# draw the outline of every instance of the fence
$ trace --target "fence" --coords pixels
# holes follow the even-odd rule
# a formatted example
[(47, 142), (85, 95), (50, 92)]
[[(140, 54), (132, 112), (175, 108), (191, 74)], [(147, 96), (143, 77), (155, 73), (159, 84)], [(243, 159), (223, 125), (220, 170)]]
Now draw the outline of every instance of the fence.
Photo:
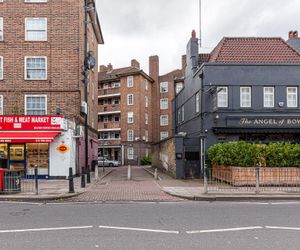
[(219, 166), (217, 167), (209, 168), (206, 172), (205, 184), (204, 188), (206, 193), (219, 193), (217, 192), (226, 193), (267, 193), (276, 192), (283, 193), (300, 192), (300, 168), (268, 168), (252, 167), (248, 168), (238, 167), (231, 167)]

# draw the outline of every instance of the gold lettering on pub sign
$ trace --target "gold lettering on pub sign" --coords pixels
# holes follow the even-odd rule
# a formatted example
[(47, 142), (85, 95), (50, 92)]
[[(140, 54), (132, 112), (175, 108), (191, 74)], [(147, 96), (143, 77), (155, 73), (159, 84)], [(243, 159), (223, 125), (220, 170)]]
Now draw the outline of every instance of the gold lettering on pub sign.
[(292, 125), (300, 125), (300, 118), (259, 118), (251, 119), (243, 117), (239, 120), (239, 124), (243, 126), (252, 125), (266, 125), (271, 126), (271, 125), (275, 126)]

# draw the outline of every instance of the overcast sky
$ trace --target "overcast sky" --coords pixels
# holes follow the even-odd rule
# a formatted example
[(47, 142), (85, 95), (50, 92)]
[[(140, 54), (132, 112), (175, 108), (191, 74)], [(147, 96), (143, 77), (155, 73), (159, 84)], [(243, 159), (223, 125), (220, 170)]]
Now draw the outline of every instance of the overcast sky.
[[(160, 75), (181, 67), (181, 55), (185, 54), (186, 45), (194, 28), (199, 36), (199, 0), (96, 0), (98, 12), (105, 43), (99, 47), (99, 56), (100, 64), (112, 63), (114, 68), (129, 66), (131, 59), (135, 58), (140, 62), (141, 68), (148, 73), (148, 56), (157, 54), (160, 58)], [(208, 52), (225, 36), (246, 36), (281, 37), (287, 39), (289, 30), (300, 30), (300, 0), (202, 0), (202, 52)]]

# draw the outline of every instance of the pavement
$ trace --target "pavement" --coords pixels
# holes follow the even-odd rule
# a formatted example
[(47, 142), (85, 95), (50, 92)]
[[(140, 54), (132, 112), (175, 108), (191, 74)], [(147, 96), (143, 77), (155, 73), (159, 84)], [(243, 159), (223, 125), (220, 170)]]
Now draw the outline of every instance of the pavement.
[(74, 178), (75, 193), (69, 193), (69, 180), (39, 180), (38, 194), (35, 193), (35, 188), (34, 181), (22, 181), (22, 192), (14, 194), (0, 194), (0, 200), (31, 201), (46, 201), (81, 202), (106, 202), (151, 201), (180, 201), (184, 200), (211, 201), (254, 200), (300, 200), (300, 193), (294, 192), (266, 192), (257, 194), (246, 192), (218, 192), (206, 194), (204, 192), (203, 182), (197, 179), (179, 180), (173, 178), (161, 172), (158, 173), (158, 180), (154, 180), (154, 169), (150, 167), (131, 166), (131, 179), (128, 181), (127, 174), (128, 167), (109, 168), (99, 168), (99, 178), (95, 179), (94, 172), (91, 176), (91, 183), (87, 184), (86, 188), (81, 188), (81, 178)]

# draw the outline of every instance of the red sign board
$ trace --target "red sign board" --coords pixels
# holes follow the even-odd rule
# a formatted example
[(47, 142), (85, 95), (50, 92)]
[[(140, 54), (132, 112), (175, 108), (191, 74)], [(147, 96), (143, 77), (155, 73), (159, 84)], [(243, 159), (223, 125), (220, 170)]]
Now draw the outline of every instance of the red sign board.
[(61, 116), (0, 116), (0, 131), (3, 130), (14, 130), (12, 131), (19, 130), (52, 130), (50, 131), (57, 130), (62, 130), (63, 117)]

